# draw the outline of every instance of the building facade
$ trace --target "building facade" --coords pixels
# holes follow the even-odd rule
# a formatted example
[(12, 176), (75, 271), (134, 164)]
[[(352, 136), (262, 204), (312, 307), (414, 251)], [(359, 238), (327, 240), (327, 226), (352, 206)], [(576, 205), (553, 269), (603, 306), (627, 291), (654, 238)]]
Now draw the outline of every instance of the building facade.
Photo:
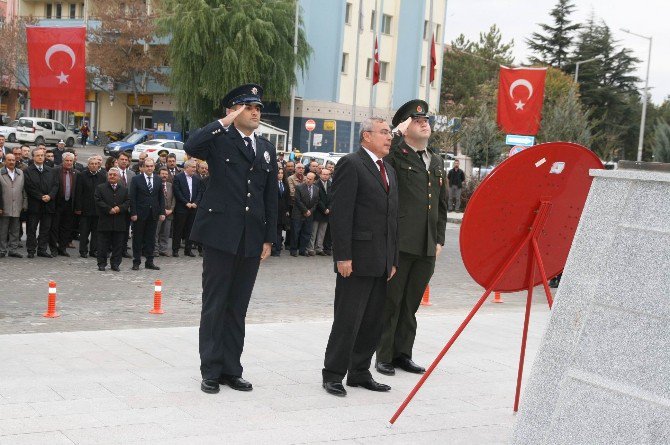
[[(308, 70), (299, 78), (295, 111), (293, 146), (301, 150), (349, 152), (351, 148), (350, 139), (353, 115), (355, 111), (354, 146), (358, 143), (357, 124), (370, 114), (390, 119), (402, 104), (414, 98), (427, 100), (431, 113), (439, 111), (440, 86), (443, 54), (444, 20), (447, 0), (300, 0), (307, 40), (313, 50)], [(426, 92), (427, 71), (430, 67), (431, 31), (435, 38), (436, 69), (433, 81)], [(380, 66), (380, 81), (373, 87), (372, 82), (373, 58), (375, 35), (377, 37)], [(289, 103), (284, 103), (281, 108), (279, 126), (288, 129)], [(316, 121), (316, 129), (310, 133), (306, 131), (304, 124), (309, 119)]]

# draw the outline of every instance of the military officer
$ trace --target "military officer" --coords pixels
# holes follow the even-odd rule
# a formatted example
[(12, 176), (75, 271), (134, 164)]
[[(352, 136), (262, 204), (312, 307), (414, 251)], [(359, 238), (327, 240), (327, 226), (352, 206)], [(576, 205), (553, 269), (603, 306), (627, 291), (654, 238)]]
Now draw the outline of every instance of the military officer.
[(412, 361), (412, 352), (417, 326), (415, 314), (418, 309), (425, 289), (434, 271), (435, 261), (444, 244), (447, 218), (447, 187), (443, 159), (427, 147), (431, 132), (427, 111), (427, 102), (420, 100), (411, 100), (399, 108), (392, 121), (394, 128), (394, 138), (389, 156), (385, 158), (396, 170), (399, 190), (399, 265), (397, 273), (389, 282), (383, 318), (382, 336), (376, 352), (376, 369), (384, 375), (395, 375), (395, 366), (411, 373), (424, 373), (425, 369)]
[(259, 267), (259, 262), (271, 255), (271, 247), (276, 237), (278, 197), (276, 148), (266, 139), (253, 133), (259, 126), (262, 107), (262, 86), (248, 83), (230, 91), (222, 101), (222, 107), (226, 109), (226, 116), (193, 132), (183, 148), (191, 156), (208, 162), (210, 176), (209, 183), (198, 208), (192, 228), (190, 239), (203, 245), (202, 309), (199, 336), (202, 381), (201, 390), (207, 393), (218, 393), (220, 384), (225, 384), (236, 390), (251, 391), (253, 385), (241, 377), (243, 369), (240, 360), (245, 338), (245, 317)]

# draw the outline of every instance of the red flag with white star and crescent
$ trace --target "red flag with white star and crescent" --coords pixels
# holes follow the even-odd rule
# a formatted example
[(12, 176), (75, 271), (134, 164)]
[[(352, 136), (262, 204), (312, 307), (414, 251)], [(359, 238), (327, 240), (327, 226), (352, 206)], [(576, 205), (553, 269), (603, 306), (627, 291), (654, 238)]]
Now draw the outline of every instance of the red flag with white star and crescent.
[(380, 78), (380, 68), (379, 55), (377, 38), (375, 37), (374, 57), (373, 66), (373, 77), (372, 84), (373, 86), (379, 82)]
[(86, 77), (85, 47), (86, 35), (86, 27), (46, 27), (32, 26), (27, 28), (27, 42), (31, 108), (70, 111), (85, 111)]
[(511, 68), (500, 66), (498, 95), (497, 118), (498, 125), (502, 131), (509, 134), (534, 135), (538, 133), (540, 126), (545, 84), (546, 68)]

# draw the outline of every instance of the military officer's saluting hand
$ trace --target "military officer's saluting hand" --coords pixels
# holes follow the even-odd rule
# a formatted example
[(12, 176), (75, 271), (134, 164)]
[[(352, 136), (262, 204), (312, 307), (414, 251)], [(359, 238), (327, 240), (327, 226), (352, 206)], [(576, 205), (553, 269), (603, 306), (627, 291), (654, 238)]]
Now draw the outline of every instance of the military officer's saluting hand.
[(189, 155), (207, 161), (210, 173), (208, 185), (198, 207), (190, 238), (203, 245), (203, 302), (200, 327), (201, 389), (207, 393), (218, 393), (220, 384), (225, 384), (236, 390), (251, 391), (252, 385), (241, 377), (243, 369), (240, 360), (244, 343), (244, 321), (260, 262), (270, 256), (272, 243), (276, 240), (278, 194), (276, 149), (268, 140), (254, 133), (260, 123), (262, 86), (248, 83), (230, 91), (221, 103), (227, 111), (226, 116), (194, 131), (183, 148)]

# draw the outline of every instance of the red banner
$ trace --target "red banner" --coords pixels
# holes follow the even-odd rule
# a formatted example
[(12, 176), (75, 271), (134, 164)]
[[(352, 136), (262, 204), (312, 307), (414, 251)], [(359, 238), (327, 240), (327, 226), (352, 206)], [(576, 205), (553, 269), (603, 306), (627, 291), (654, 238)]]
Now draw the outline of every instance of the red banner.
[(380, 73), (380, 68), (379, 55), (377, 38), (375, 37), (374, 59), (373, 64), (373, 76), (372, 85), (376, 85), (379, 81)]
[(27, 27), (28, 64), (29, 70), (31, 108), (70, 111), (85, 111), (86, 75), (85, 48), (86, 27), (67, 28), (61, 27)]
[(430, 75), (429, 79), (431, 83), (434, 81), (435, 75), (435, 70), (437, 63), (436, 55), (435, 42), (434, 35), (432, 38), (431, 48)]
[(530, 135), (536, 135), (539, 130), (540, 126), (545, 84), (546, 68), (508, 68), (501, 65), (499, 80), (497, 118), (499, 127), (504, 132), (509, 134)]

